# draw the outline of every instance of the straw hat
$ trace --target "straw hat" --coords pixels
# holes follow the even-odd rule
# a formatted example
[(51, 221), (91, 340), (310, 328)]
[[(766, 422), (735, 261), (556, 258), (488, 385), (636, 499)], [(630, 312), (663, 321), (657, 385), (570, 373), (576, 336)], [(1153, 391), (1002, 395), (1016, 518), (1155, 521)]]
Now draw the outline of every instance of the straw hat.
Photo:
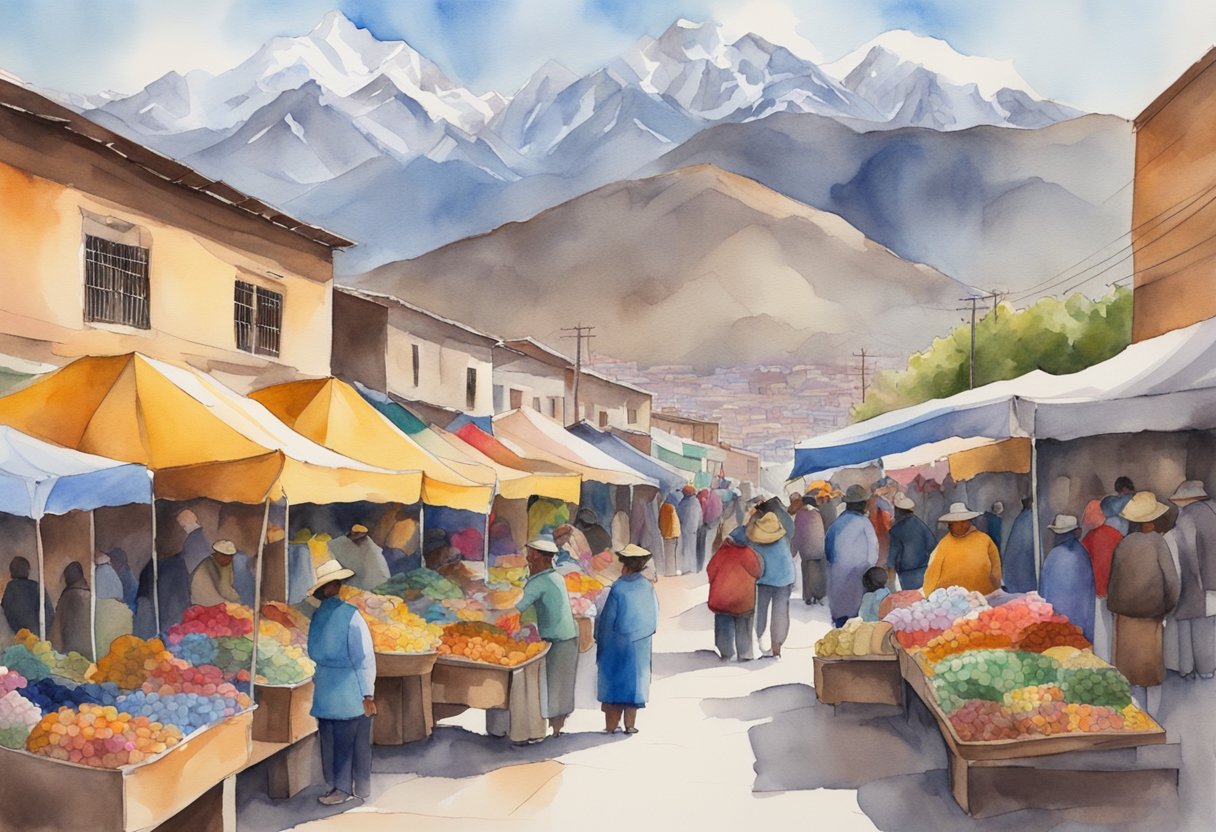
[(980, 516), (981, 512), (972, 511), (968, 509), (964, 502), (956, 502), (951, 505), (948, 513), (939, 517), (939, 522), (947, 523), (954, 522), (968, 521)]
[(235, 556), (237, 549), (234, 543), (229, 540), (217, 540), (212, 547), (213, 553), (228, 556)]
[(270, 525), (267, 530), (267, 542), (274, 543), (284, 540), (285, 535), (284, 529), (278, 526)]
[(871, 492), (863, 486), (857, 484), (848, 486), (843, 495), (843, 499), (845, 503), (856, 503), (867, 502), (870, 498)]
[(527, 543), (527, 548), (541, 552), (551, 554), (556, 554), (559, 550), (551, 536), (545, 535), (540, 535)]
[(1201, 500), (1205, 500), (1209, 499), (1202, 481), (1194, 480), (1183, 482), (1169, 499), (1173, 502), (1177, 503), (1181, 501)]
[(367, 526), (362, 524), (358, 523), (353, 525), (350, 530), (350, 534), (366, 534), (369, 530)]
[(651, 552), (637, 545), (631, 543), (615, 551), (617, 555), (624, 558), (643, 558), (651, 556)]
[(785, 529), (775, 514), (771, 512), (767, 512), (762, 515), (755, 517), (749, 522), (746, 533), (749, 540), (762, 545), (775, 542), (783, 537), (785, 533)]
[(690, 484), (686, 484), (682, 489), (682, 493), (689, 496), (696, 494), (696, 489), (694, 485)]
[(1136, 523), (1147, 523), (1160, 517), (1169, 511), (1169, 507), (1159, 502), (1153, 493), (1149, 491), (1141, 491), (1135, 494), (1120, 513), (1123, 518)]
[(1059, 534), (1075, 530), (1079, 527), (1076, 516), (1060, 514), (1055, 517), (1054, 522), (1047, 527), (1052, 531)]
[(329, 559), (315, 569), (316, 581), (309, 589), (307, 595), (311, 596), (321, 587), (328, 583), (345, 580), (355, 576), (354, 571), (344, 567), (336, 559)]
[(901, 492), (894, 497), (893, 503), (896, 508), (910, 511), (915, 510), (915, 502), (905, 494)]
[(293, 544), (307, 544), (312, 537), (312, 531), (306, 527), (297, 531), (290, 541)]

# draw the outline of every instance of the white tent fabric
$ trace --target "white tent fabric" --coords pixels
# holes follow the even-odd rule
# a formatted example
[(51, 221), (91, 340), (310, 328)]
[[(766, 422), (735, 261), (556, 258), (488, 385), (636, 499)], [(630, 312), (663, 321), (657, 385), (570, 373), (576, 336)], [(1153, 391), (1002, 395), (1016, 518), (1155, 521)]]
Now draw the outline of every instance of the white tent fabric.
[(1215, 318), (1129, 346), (1117, 356), (1074, 374), (1055, 376), (1039, 371), (889, 413), (803, 442), (796, 447), (793, 477), (837, 467), (861, 464), (954, 438), (999, 440), (1017, 436), (1045, 439), (1070, 439), (1110, 433), (1216, 427), (1216, 322)]
[(144, 466), (119, 462), (61, 447), (29, 436), (7, 426), (0, 426), (0, 512), (36, 520), (48, 514), (62, 514), (75, 510), (87, 511), (102, 507), (151, 502), (151, 477)]

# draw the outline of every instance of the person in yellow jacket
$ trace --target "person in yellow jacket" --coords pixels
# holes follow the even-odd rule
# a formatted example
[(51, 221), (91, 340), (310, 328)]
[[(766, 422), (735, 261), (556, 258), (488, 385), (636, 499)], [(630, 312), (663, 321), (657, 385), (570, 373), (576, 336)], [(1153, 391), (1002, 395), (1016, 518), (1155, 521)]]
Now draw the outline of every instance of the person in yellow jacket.
[(991, 538), (974, 527), (971, 521), (981, 513), (970, 511), (964, 503), (954, 503), (947, 514), (940, 517), (938, 521), (948, 524), (949, 532), (938, 544), (932, 553), (925, 573), (922, 591), (927, 596), (939, 587), (958, 586), (987, 595), (1001, 586), (1001, 567), (997, 547)]

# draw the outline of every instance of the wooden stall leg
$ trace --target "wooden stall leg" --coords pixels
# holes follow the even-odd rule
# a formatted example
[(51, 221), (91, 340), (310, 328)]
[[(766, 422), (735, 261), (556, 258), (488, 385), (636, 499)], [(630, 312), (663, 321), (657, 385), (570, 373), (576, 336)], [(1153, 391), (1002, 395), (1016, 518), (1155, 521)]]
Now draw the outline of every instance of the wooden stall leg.
[(966, 814), (971, 814), (969, 790), (969, 767), (968, 762), (948, 749), (948, 757), (949, 763), (948, 772), (952, 794), (959, 805)]
[(178, 814), (156, 827), (154, 832), (236, 832), (236, 803), (235, 776), (229, 776), (179, 812)]
[(313, 734), (285, 748), (267, 762), (268, 794), (272, 799), (286, 799), (294, 796), (313, 783), (313, 770), (319, 759), (318, 738), (317, 734)]
[(373, 722), (373, 743), (379, 745), (400, 745), (406, 742), (405, 735), (406, 714), (404, 710), (404, 700), (403, 689), (408, 679), (403, 677), (379, 677), (376, 682), (375, 693), (375, 700), (377, 708), (377, 715)]
[(402, 678), (402, 734), (404, 742), (414, 742), (429, 738), (433, 730), (433, 708), (431, 688), (431, 673), (420, 676)]

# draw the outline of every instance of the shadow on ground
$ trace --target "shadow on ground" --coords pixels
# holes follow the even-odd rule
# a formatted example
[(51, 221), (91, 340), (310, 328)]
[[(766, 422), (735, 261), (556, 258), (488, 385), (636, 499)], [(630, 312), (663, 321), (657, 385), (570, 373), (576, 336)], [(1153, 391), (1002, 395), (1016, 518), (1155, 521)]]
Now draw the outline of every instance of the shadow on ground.
[(715, 650), (702, 649), (691, 652), (669, 653), (655, 653), (652, 657), (652, 678), (659, 679), (716, 667), (728, 667), (741, 670), (756, 670), (762, 668), (764, 664), (773, 661), (771, 658), (759, 658), (743, 662), (723, 661)]

